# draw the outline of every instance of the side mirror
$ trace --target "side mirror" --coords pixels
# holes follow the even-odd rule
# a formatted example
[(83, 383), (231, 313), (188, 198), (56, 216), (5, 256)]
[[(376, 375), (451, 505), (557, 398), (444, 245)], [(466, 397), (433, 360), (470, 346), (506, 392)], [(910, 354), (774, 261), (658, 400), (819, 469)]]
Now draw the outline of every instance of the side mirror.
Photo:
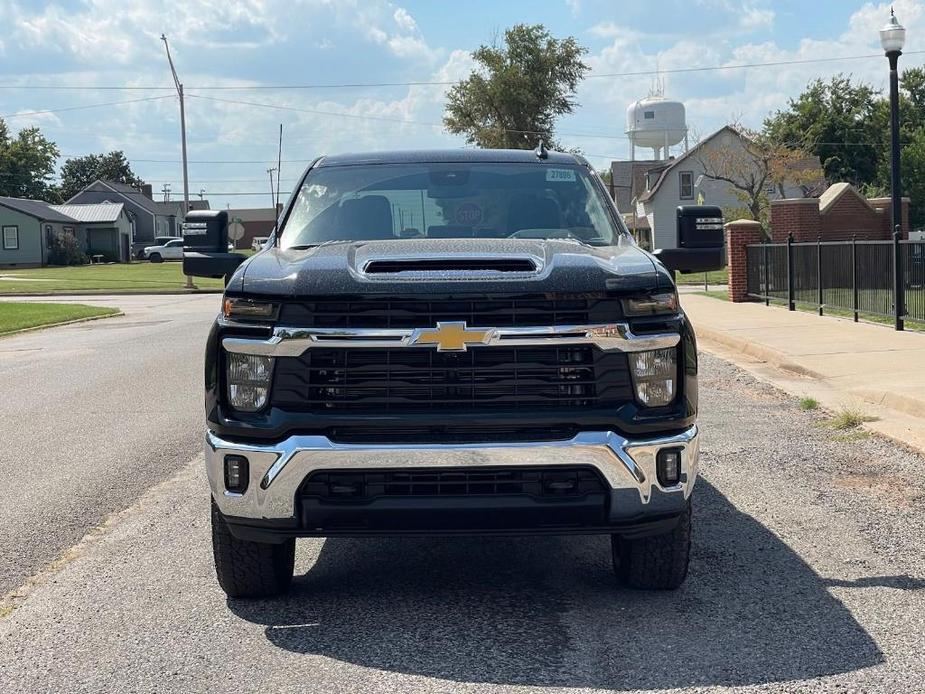
[(221, 278), (230, 277), (241, 263), (245, 260), (245, 256), (228, 252), (228, 219), (227, 212), (220, 210), (194, 210), (186, 215), (183, 226), (184, 251), (183, 266), (183, 274), (200, 277)]
[(714, 206), (678, 206), (677, 211), (676, 246), (673, 248), (659, 249), (652, 253), (669, 269), (675, 272), (703, 272), (723, 269), (726, 265), (726, 256), (724, 238), (724, 224), (722, 208)]

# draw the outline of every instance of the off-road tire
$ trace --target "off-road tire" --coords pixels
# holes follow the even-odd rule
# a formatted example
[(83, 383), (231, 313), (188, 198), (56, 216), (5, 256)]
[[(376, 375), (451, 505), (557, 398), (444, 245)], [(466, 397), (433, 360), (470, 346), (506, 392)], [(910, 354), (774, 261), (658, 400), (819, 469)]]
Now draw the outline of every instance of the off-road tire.
[(687, 577), (690, 553), (692, 529), (692, 513), (690, 500), (674, 529), (667, 533), (628, 540), (617, 535), (612, 535), (612, 548), (614, 569), (620, 582), (627, 587), (642, 590), (674, 590), (681, 586)]
[(213, 553), (217, 578), (221, 587), (230, 598), (268, 598), (283, 594), (288, 590), (293, 576), (295, 549), (295, 539), (290, 539), (281, 544), (260, 543), (238, 539), (232, 535), (225, 520), (212, 499), (211, 504), (211, 518)]
[(158, 253), (152, 253), (148, 256), (148, 260), (152, 263), (159, 263), (163, 262), (162, 256)]

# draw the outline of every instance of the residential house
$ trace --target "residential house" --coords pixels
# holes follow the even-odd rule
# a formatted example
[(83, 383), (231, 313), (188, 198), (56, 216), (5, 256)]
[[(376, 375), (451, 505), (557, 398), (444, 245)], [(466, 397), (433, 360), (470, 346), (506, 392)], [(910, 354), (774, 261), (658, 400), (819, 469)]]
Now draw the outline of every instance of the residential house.
[[(733, 127), (725, 126), (702, 141), (682, 155), (658, 162), (613, 162), (612, 171), (618, 172), (622, 180), (626, 180), (629, 171), (629, 200), (617, 200), (617, 205), (631, 229), (635, 225), (642, 231), (643, 244), (653, 249), (676, 247), (677, 207), (683, 205), (715, 205), (723, 208), (742, 207), (742, 202), (736, 195), (728, 182), (711, 179), (705, 175), (705, 162), (710, 162), (710, 150), (744, 150), (742, 135)], [(771, 185), (766, 191), (769, 199), (806, 197), (821, 181), (808, 186), (793, 184), (784, 185), (783, 192)], [(800, 164), (801, 168), (822, 170), (817, 157), (813, 157)]]
[(130, 257), (130, 241), (133, 230), (132, 220), (121, 203), (104, 203), (93, 205), (56, 205), (34, 200), (0, 197), (0, 267), (42, 266), (48, 263), (52, 241), (55, 236), (69, 234), (75, 238), (79, 247), (89, 256), (100, 255), (106, 259), (127, 262)]
[(134, 221), (129, 215), (123, 203), (114, 203), (106, 202), (94, 204), (79, 204), (49, 205), (51, 209), (74, 219), (77, 225), (76, 232), (79, 247), (89, 256), (101, 255), (108, 260), (128, 263), (131, 258), (131, 241), (134, 235)]
[[(153, 200), (152, 189), (149, 183), (138, 188), (125, 184), (112, 181), (96, 180), (67, 201), (68, 204), (77, 203), (82, 204), (108, 202), (123, 203), (130, 218), (134, 219), (134, 234), (131, 245), (132, 254), (137, 257), (139, 253), (145, 246), (150, 246), (156, 236), (180, 236), (183, 217), (183, 202), (161, 202)], [(190, 209), (209, 209), (208, 200), (190, 200)]]

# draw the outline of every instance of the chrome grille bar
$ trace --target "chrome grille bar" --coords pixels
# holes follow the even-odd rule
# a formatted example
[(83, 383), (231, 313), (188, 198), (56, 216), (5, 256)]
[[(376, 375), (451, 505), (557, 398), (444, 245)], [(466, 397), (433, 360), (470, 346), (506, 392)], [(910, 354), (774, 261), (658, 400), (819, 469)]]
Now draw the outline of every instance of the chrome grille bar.
[[(677, 333), (634, 334), (627, 323), (493, 328), (469, 328), (473, 331), (485, 332), (486, 336), (476, 344), (469, 342), (467, 347), (476, 349), (492, 345), (517, 346), (541, 346), (545, 345), (590, 344), (604, 351), (635, 352), (675, 347), (681, 339)], [(265, 340), (239, 337), (224, 337), (221, 343), (227, 352), (277, 357), (298, 357), (311, 348), (429, 348), (427, 344), (414, 344), (421, 329), (368, 329), (275, 327), (271, 338)]]

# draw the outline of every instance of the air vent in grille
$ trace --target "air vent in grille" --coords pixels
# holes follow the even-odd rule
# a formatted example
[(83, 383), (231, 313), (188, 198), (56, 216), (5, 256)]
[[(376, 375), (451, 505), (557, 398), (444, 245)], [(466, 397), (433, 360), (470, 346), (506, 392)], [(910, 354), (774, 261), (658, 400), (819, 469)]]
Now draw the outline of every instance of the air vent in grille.
[(519, 327), (610, 323), (623, 316), (619, 299), (600, 294), (582, 295), (567, 295), (530, 294), (526, 295), (373, 297), (328, 297), (283, 302), (278, 322), (282, 325), (297, 327), (351, 328), (418, 328), (435, 326), (437, 322), (465, 321), (471, 327)]
[(535, 347), (493, 347), (458, 353), (441, 353), (431, 348), (359, 349), (312, 348), (297, 358), (281, 358), (276, 361), (272, 405), (287, 410), (327, 413), (350, 411), (385, 412), (446, 411), (471, 411), (489, 408), (548, 408), (617, 406), (633, 399), (627, 361), (625, 354), (599, 352), (588, 346), (539, 346)]
[(535, 272), (537, 268), (535, 262), (527, 258), (436, 258), (434, 259), (409, 259), (373, 260), (368, 262), (364, 270), (366, 274), (392, 274), (406, 272), (464, 272), (468, 271), (519, 272)]
[(329, 501), (364, 501), (387, 497), (459, 497), (524, 495), (543, 498), (572, 498), (605, 491), (605, 484), (594, 469), (578, 467), (548, 468), (516, 468), (380, 470), (374, 471), (329, 471), (312, 473), (302, 485), (302, 495)]

